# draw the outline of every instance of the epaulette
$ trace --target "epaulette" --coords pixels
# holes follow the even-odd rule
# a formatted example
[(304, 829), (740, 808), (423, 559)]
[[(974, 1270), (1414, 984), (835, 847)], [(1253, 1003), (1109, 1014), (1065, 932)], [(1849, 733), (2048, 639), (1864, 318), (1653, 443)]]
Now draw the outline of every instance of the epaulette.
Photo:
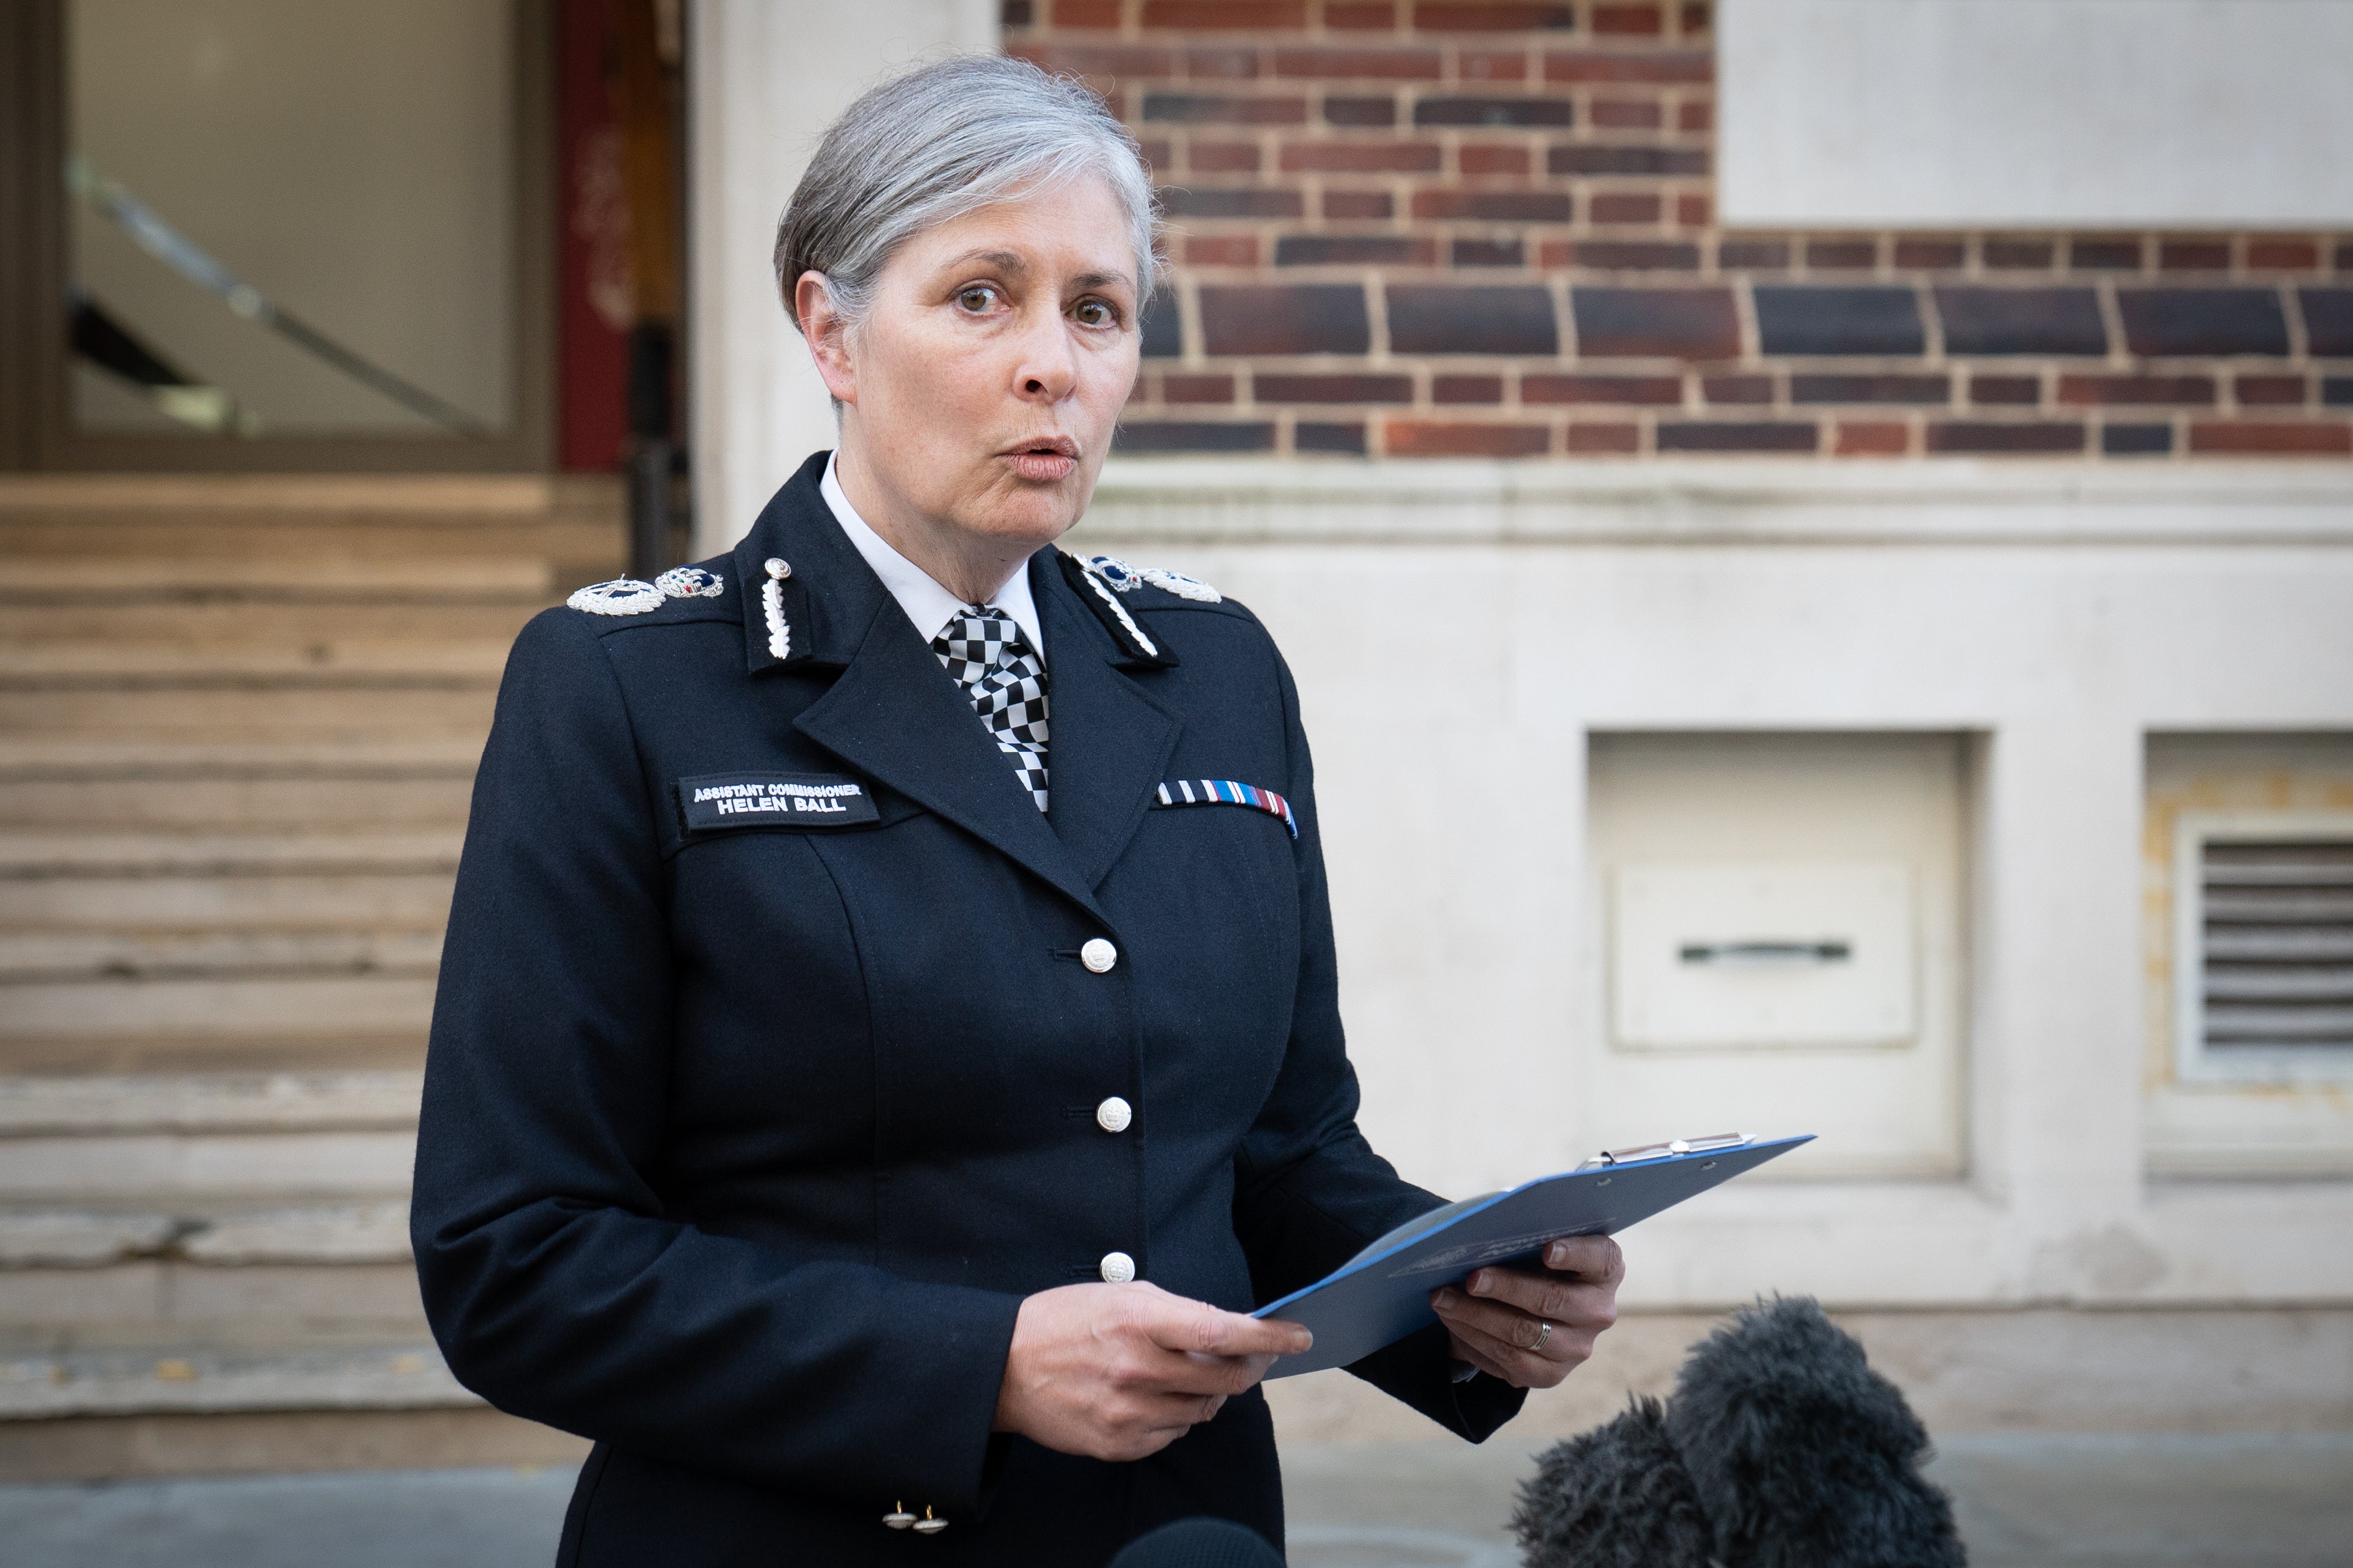
[(1056, 555), (1066, 580), (1100, 621), (1127, 658), (1161, 668), (1174, 667), (1179, 661), (1141, 626), (1120, 601), (1119, 592), (1098, 569), (1094, 562), (1083, 562), (1067, 552), (1057, 550)]
[(671, 567), (649, 582), (623, 577), (585, 586), (571, 594), (565, 602), (571, 609), (600, 616), (629, 616), (650, 613), (670, 600), (717, 598), (725, 593), (725, 581), (720, 574), (702, 566)]
[(1113, 556), (1099, 555), (1089, 558), (1085, 564), (1118, 593), (1128, 594), (1148, 585), (1187, 600), (1214, 604), (1222, 602), (1222, 595), (1216, 588), (1197, 579), (1161, 567), (1134, 567)]

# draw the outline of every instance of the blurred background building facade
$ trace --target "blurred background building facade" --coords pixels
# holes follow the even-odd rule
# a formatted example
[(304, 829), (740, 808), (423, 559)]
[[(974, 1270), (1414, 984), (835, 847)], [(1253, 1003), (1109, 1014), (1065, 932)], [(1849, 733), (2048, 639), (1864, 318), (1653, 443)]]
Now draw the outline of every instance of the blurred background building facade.
[[(879, 74), (955, 48), (1002, 48), (1088, 79), (1134, 129), (1165, 187), (1172, 262), (1118, 451), (1073, 545), (1194, 572), (1253, 606), (1286, 647), (1316, 741), (1349, 1020), (1371, 1137), (1415, 1180), (1459, 1194), (1558, 1168), (1603, 1145), (1725, 1129), (1822, 1133), (1807, 1153), (1630, 1236), (1629, 1314), (1601, 1361), (1526, 1418), (1568, 1430), (1662, 1374), (1719, 1309), (1773, 1289), (1821, 1294), (1944, 1429), (2306, 1430), (2353, 1424), (2353, 171), (2345, 0), (879, 0), (873, 5), (50, 0), (9, 11), (6, 216), (32, 239), (0, 264), (0, 1471), (50, 1474), (558, 1457), (573, 1445), (474, 1406), (438, 1364), (415, 1304), (402, 1208), (432, 975), (472, 770), (506, 641), (528, 613), (631, 559), (721, 551), (831, 424), (766, 272), (770, 231), (817, 132)], [(1406, 1435), (1415, 1420), (1326, 1375), (1280, 1389), (1294, 1435)]]

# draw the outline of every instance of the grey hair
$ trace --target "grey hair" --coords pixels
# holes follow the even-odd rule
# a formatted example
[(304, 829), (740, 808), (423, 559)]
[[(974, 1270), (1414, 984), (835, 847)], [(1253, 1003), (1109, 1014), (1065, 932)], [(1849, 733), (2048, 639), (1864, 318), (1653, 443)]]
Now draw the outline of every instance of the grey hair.
[(1151, 181), (1135, 140), (1096, 96), (1074, 79), (1050, 75), (1025, 60), (968, 54), (918, 68), (876, 86), (855, 101), (828, 131), (779, 221), (773, 258), (785, 307), (799, 325), (795, 287), (804, 271), (824, 274), (836, 307), (853, 326), (866, 318), (877, 278), (892, 252), (918, 232), (1022, 194), (1095, 174), (1105, 180), (1127, 219), (1135, 258), (1139, 311), (1157, 282), (1159, 214)]

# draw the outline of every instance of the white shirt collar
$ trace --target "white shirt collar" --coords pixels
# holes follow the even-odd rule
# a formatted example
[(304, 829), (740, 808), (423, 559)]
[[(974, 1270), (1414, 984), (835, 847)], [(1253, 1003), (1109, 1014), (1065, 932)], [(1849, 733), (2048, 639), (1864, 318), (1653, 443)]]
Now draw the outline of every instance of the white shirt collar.
[[(886, 542), (860, 516), (838, 481), (835, 460), (830, 457), (820, 485), (821, 493), (847, 537), (896, 600), (926, 644), (932, 641), (966, 605)], [(1044, 639), (1025, 561), (985, 604), (1003, 610), (1021, 629), (1040, 658), (1044, 658)]]

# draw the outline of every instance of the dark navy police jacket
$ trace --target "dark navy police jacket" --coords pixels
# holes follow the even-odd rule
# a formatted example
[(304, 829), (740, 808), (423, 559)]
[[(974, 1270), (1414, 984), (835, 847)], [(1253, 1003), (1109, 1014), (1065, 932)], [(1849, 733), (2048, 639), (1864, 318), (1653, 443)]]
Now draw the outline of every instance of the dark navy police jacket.
[[(1253, 1391), (1153, 1458), (1124, 1466), (1067, 1457), (989, 1430), (1018, 1307), (1025, 1294), (1094, 1278), (1114, 1250), (1164, 1289), (1240, 1311), (1314, 1280), (1439, 1199), (1401, 1181), (1356, 1131), (1357, 1087), (1344, 1048), (1310, 763), (1290, 673), (1249, 611), (1140, 586), (1116, 595), (1139, 639), (1059, 549), (1029, 562), (1050, 680), (1050, 815), (1041, 816), (953, 680), (840, 530), (819, 494), (820, 453), (781, 490), (733, 554), (707, 563), (724, 587), (629, 616), (548, 610), (514, 645), (477, 783), (435, 1010), (416, 1173), (412, 1235), (427, 1315), (456, 1375), (500, 1408), (595, 1439), (565, 1527), (564, 1564), (742, 1563), (1100, 1564), (1133, 1535), (1177, 1516), (1222, 1514), (1282, 1541), (1280, 1479), (1266, 1403)], [(1481, 1439), (1517, 1411), (1522, 1395), (1485, 1375), (1458, 1385), (1436, 1326), (1350, 1369), (1468, 1438)], [(1158, 806), (1164, 781), (1230, 779), (1287, 796), (1297, 820), (1236, 805)], [(728, 778), (793, 781), (833, 811), (719, 813)], [(791, 563), (777, 591), (790, 641), (776, 658), (760, 597), (768, 557)], [(1095, 1113), (1113, 1095), (1134, 1109), (1115, 1133)], [(946, 1529), (885, 1529), (900, 1506)], [(1080, 959), (1092, 939), (1113, 944), (1107, 972)]]

